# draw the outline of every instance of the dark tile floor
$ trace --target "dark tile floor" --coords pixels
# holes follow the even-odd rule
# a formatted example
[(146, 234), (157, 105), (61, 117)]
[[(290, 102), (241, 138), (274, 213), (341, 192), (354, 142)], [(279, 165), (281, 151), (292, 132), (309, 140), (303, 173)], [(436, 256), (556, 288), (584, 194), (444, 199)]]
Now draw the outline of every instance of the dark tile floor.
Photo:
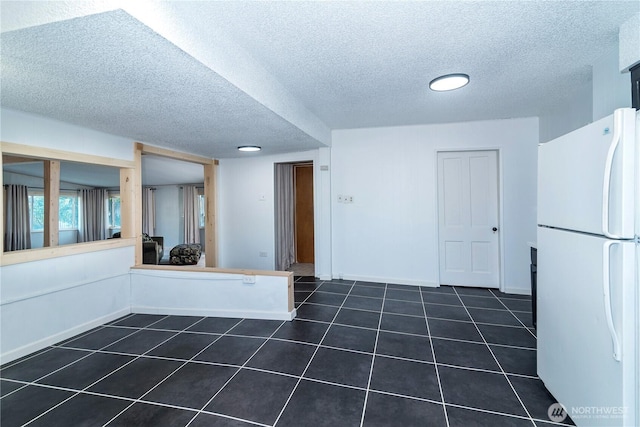
[(454, 287), (426, 288), (347, 281), (322, 282), (311, 278), (296, 278), (295, 291), (298, 318), (292, 322), (154, 315), (130, 315), (1, 367), (0, 374), (0, 426), (7, 427), (24, 425), (35, 426), (273, 426), (439, 426), (529, 426), (549, 424), (547, 410), (554, 400), (536, 376), (536, 337), (531, 326), (530, 298), (484, 289)]

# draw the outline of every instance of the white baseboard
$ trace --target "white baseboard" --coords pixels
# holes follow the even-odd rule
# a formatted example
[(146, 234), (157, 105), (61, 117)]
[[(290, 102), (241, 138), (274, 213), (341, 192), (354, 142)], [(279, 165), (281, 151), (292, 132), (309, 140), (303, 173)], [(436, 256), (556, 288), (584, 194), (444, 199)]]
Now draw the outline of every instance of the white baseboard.
[(0, 354), (0, 364), (5, 364), (45, 348), (51, 345), (62, 341), (90, 330), (96, 327), (112, 321), (131, 313), (128, 307), (118, 311), (101, 317), (58, 333), (28, 344), (22, 347)]
[(215, 309), (189, 309), (183, 308), (161, 307), (137, 306), (131, 306), (131, 313), (140, 314), (151, 314), (172, 315), (195, 316), (221, 317), (234, 318), (244, 318), (270, 320), (293, 320), (297, 314), (295, 308), (290, 312), (277, 312), (255, 311), (246, 311)]
[(510, 294), (525, 295), (531, 295), (531, 289), (527, 288), (526, 288), (507, 287), (502, 290), (502, 292)]
[[(414, 286), (439, 287), (439, 286), (436, 282), (421, 281), (409, 279), (395, 278), (391, 278), (368, 276), (347, 275), (343, 275), (342, 280), (348, 280), (381, 283), (394, 284)], [(339, 277), (333, 277), (333, 279), (339, 279)]]

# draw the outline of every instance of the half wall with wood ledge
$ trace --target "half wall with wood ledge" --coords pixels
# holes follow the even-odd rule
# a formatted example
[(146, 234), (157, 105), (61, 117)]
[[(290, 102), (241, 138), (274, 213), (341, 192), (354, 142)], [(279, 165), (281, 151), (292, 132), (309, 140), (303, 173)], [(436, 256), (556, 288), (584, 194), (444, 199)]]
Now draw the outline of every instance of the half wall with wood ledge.
[(296, 315), (294, 303), (293, 273), (281, 271), (265, 271), (192, 267), (188, 266), (141, 265), (131, 268), (131, 313), (150, 314), (207, 316), (283, 320), (292, 320)]

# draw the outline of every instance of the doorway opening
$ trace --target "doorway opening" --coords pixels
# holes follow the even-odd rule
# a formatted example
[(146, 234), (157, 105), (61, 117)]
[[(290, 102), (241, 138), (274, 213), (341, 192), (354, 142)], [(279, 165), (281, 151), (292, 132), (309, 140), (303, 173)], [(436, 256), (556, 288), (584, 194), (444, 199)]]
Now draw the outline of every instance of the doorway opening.
[(315, 276), (315, 258), (313, 168), (313, 161), (290, 163), (275, 163), (275, 170), (275, 244), (275, 256), (276, 270), (293, 271), (295, 276)]

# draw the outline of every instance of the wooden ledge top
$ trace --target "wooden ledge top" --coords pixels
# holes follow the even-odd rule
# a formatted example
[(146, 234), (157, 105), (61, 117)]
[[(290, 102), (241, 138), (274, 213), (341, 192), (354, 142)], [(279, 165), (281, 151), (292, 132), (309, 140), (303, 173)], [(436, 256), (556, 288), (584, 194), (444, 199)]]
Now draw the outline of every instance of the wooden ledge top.
[(162, 264), (158, 265), (152, 264), (143, 264), (134, 266), (130, 269), (135, 270), (152, 270), (167, 271), (190, 272), (199, 272), (214, 273), (231, 274), (246, 275), (265, 276), (288, 277), (293, 277), (293, 272), (285, 271), (258, 270), (248, 269), (227, 269), (223, 268), (201, 267), (193, 265), (170, 265)]

